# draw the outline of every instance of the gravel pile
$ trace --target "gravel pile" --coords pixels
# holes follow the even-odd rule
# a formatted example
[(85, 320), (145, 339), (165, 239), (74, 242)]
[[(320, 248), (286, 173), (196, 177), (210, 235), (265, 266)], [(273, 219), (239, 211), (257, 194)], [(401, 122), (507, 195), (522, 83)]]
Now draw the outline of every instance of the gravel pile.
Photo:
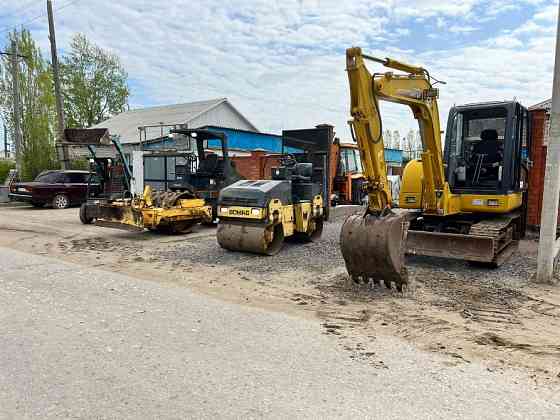
[[(234, 270), (261, 275), (302, 271), (317, 274), (325, 274), (345, 266), (339, 247), (339, 236), (342, 223), (326, 223), (321, 239), (312, 243), (304, 243), (287, 240), (281, 252), (273, 257), (224, 250), (218, 245), (214, 236), (197, 239), (196, 243), (182, 242), (171, 248), (162, 249), (158, 255), (163, 259), (169, 261), (187, 262), (212, 266), (229, 266)], [(490, 269), (471, 265), (464, 261), (420, 256), (407, 256), (407, 265), (410, 275), (431, 288), (438, 288), (440, 284), (452, 282), (514, 288), (522, 287), (530, 282), (531, 277), (536, 271), (536, 258), (521, 255), (518, 251), (510, 260), (498, 269)]]
[(466, 261), (420, 256), (411, 256), (407, 258), (407, 263), (411, 274), (415, 276), (426, 277), (432, 276), (434, 279), (445, 280), (468, 281), (476, 283), (486, 283), (498, 286), (522, 287), (529, 283), (536, 270), (536, 260), (535, 258), (522, 255), (517, 251), (509, 260), (497, 269), (493, 269), (470, 264)]
[(305, 271), (322, 274), (344, 265), (339, 246), (340, 223), (326, 223), (320, 240), (312, 243), (304, 243), (287, 240), (282, 250), (276, 256), (265, 256), (225, 250), (218, 245), (215, 237), (197, 239), (195, 246), (187, 243), (182, 243), (159, 252), (161, 258), (171, 261), (178, 261), (205, 264), (211, 266), (223, 265), (230, 266), (234, 270), (258, 274), (265, 274), (286, 273), (296, 271)]

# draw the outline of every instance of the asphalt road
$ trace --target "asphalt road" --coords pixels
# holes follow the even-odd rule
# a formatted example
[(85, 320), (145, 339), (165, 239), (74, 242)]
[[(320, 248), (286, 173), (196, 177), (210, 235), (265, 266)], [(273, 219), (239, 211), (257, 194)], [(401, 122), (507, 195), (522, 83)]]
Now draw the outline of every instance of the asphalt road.
[(551, 389), (534, 388), (524, 372), (512, 371), (490, 372), (485, 366), (475, 363), (448, 367), (447, 359), (419, 351), (402, 341), (377, 334), (372, 346), (386, 368), (373, 367), (368, 361), (352, 359), (333, 336), (324, 335), (320, 323), (277, 313), (230, 304), (194, 294), (186, 288), (147, 281), (61, 262), (0, 247), (0, 419), (51, 418), (143, 418), (377, 418), (381, 419), (404, 418), (486, 418), (499, 419), (560, 418), (560, 394)]

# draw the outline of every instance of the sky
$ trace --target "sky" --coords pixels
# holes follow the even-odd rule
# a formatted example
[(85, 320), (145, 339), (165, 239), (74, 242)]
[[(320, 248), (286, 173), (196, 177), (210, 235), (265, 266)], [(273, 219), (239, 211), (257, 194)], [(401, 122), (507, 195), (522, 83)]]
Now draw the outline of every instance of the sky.
[[(443, 125), (451, 105), (492, 100), (509, 100), (516, 98), (528, 107), (551, 96), (558, 2), (550, 0), (198, 0), (53, 0), (59, 53), (64, 53), (73, 35), (79, 31), (100, 46), (120, 56), (129, 76), (131, 108), (178, 103), (225, 97), (262, 131), (277, 133), (284, 129), (306, 128), (323, 123), (331, 123), (341, 139), (348, 139), (349, 95), (345, 66), (345, 48), (357, 46), (370, 55), (392, 58), (423, 66), (435, 77), (448, 83), (440, 86), (440, 113)], [(50, 57), (45, 0), (0, 0), (0, 40), (0, 49), (4, 46), (7, 33), (11, 28), (25, 26), (30, 30), (46, 56)], [(384, 128), (405, 132), (418, 126), (408, 109), (393, 103), (382, 106)], [(383, 71), (383, 67), (368, 62), (371, 73)]]

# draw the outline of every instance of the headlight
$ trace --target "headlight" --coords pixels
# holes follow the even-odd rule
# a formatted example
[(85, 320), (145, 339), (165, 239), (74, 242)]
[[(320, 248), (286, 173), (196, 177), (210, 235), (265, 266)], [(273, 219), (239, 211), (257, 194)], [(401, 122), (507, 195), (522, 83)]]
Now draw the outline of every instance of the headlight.
[(261, 213), (260, 209), (256, 208), (254, 208), (251, 210), (251, 214), (254, 216), (259, 216)]
[(493, 207), (498, 207), (499, 205), (499, 200), (495, 199), (491, 199), (487, 200), (487, 205)]
[(216, 183), (217, 182), (213, 179), (210, 179), (209, 184), (211, 185), (215, 185)]
[(220, 212), (223, 213), (227, 214), (229, 209), (226, 207), (220, 207)]

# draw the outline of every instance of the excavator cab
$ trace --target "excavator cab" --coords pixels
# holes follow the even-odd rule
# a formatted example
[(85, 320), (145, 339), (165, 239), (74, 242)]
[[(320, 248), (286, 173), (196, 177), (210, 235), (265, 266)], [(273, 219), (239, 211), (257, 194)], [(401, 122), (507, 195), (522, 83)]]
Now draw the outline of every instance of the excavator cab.
[(522, 150), (527, 148), (529, 125), (528, 110), (516, 102), (496, 102), (490, 103), (465, 105), (452, 108), (449, 115), (445, 144), (444, 161), (447, 179), (451, 192), (455, 194), (505, 194), (524, 191), (526, 184)]

